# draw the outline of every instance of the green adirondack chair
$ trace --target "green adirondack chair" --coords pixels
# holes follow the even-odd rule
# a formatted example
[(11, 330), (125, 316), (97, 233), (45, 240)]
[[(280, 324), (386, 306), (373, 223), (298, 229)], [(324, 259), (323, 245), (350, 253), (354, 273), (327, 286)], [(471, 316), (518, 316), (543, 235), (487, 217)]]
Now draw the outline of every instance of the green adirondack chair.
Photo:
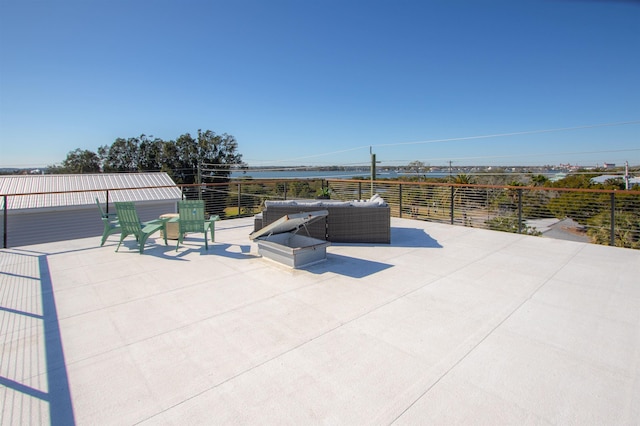
[(102, 222), (104, 227), (100, 246), (103, 246), (108, 236), (112, 234), (121, 232), (120, 226), (118, 222), (118, 218), (116, 213), (105, 213), (100, 203), (98, 198), (96, 198), (96, 203), (99, 209), (101, 217)]
[(205, 206), (203, 200), (184, 200), (178, 202), (179, 218), (178, 217), (179, 227), (179, 232), (176, 252), (183, 241), (186, 233), (204, 233), (205, 248), (208, 250), (208, 231), (211, 230), (211, 239), (214, 243), (215, 235), (215, 221), (220, 220), (218, 215), (211, 216), (208, 220), (205, 220)]
[(116, 252), (117, 252), (124, 238), (130, 235), (135, 236), (139, 246), (139, 253), (143, 253), (145, 244), (149, 236), (161, 230), (163, 231), (165, 245), (167, 245), (166, 228), (166, 220), (160, 219), (147, 222), (141, 223), (135, 206), (133, 202), (116, 202), (115, 204), (118, 216), (118, 221), (121, 228), (121, 237)]

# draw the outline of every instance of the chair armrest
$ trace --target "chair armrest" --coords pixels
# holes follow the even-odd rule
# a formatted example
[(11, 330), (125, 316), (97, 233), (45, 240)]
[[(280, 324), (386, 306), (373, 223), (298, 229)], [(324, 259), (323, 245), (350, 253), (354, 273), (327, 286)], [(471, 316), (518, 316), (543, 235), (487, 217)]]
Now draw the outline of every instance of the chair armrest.
[(118, 218), (111, 218), (103, 217), (102, 220), (105, 224), (110, 224), (108, 225), (119, 227), (120, 225), (118, 220), (116, 219)]
[(171, 219), (168, 218), (162, 218), (158, 219), (154, 219), (149, 221), (141, 222), (141, 227), (144, 227), (150, 225), (163, 225)]
[(221, 220), (220, 219), (219, 215), (211, 215), (208, 221), (205, 221), (205, 229), (209, 228), (208, 229), (211, 231), (211, 241), (214, 242), (215, 240), (215, 222), (219, 220)]
[(141, 229), (143, 233), (149, 234), (165, 228), (165, 224), (160, 222), (156, 222), (158, 223), (149, 223), (145, 225)]
[(205, 220), (205, 225), (207, 228), (211, 227), (215, 227), (214, 222), (220, 220), (220, 217), (217, 215), (214, 215), (210, 216), (209, 220)]
[(209, 220), (205, 222), (208, 222), (211, 228), (215, 226), (214, 222), (220, 220), (220, 219), (219, 215), (211, 215), (209, 219)]

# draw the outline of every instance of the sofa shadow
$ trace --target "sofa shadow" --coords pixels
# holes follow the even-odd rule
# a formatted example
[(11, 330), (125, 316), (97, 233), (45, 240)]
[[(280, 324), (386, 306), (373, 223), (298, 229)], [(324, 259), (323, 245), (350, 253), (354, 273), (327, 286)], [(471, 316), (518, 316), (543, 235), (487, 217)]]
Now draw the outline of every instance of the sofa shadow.
[(394, 265), (342, 255), (331, 253), (327, 253), (327, 257), (326, 261), (314, 264), (307, 267), (299, 268), (315, 274), (323, 274), (329, 272), (357, 279), (365, 278), (372, 275), (394, 266)]
[(378, 243), (348, 243), (332, 242), (331, 245), (336, 246), (354, 246), (352, 245), (363, 246), (390, 247), (428, 248), (442, 248), (443, 246), (436, 240), (429, 235), (424, 229), (416, 228), (409, 228), (391, 227), (391, 240), (390, 244)]
[(424, 229), (416, 228), (407, 228), (391, 227), (391, 245), (396, 247), (437, 248), (442, 248), (443, 246), (436, 240), (429, 235)]

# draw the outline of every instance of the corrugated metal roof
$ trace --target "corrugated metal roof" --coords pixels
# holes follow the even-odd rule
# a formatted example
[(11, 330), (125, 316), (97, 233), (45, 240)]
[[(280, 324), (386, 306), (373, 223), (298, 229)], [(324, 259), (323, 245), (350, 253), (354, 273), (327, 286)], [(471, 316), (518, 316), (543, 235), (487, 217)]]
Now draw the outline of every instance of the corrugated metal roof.
[[(106, 200), (106, 190), (109, 190), (109, 201), (154, 201), (177, 200), (181, 199), (181, 192), (167, 173), (162, 172), (156, 173), (89, 174), (71, 175), (30, 175), (0, 176), (0, 195), (9, 195), (7, 203), (10, 210), (76, 206), (95, 204), (96, 196), (103, 204)], [(69, 191), (91, 191), (89, 192), (67, 192)], [(126, 189), (128, 188), (146, 188), (144, 189)], [(35, 194), (33, 195), (15, 195), (17, 194)], [(1, 206), (4, 200), (0, 200)], [(53, 194), (52, 192), (63, 192)]]

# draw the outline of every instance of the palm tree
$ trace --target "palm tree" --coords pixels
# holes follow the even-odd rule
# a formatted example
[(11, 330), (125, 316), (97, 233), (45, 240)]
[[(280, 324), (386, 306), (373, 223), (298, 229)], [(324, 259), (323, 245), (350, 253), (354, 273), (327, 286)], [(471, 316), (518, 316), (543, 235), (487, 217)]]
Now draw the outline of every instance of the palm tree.
[(473, 184), (475, 183), (475, 179), (472, 175), (464, 174), (459, 174), (454, 178), (454, 183), (459, 184)]

